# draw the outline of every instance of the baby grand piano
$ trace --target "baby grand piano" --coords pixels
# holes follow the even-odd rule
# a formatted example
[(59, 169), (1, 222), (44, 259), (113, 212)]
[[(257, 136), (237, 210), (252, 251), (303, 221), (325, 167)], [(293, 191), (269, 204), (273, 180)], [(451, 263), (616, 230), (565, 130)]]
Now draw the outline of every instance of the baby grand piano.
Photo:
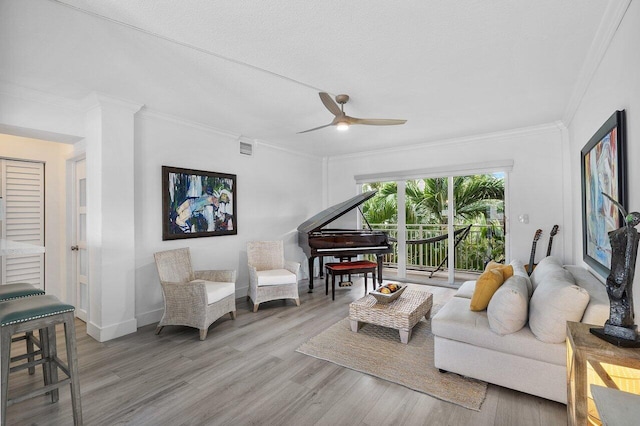
[(313, 290), (314, 261), (315, 257), (320, 257), (320, 275), (322, 275), (322, 256), (347, 257), (363, 254), (376, 254), (378, 267), (378, 282), (382, 283), (382, 255), (393, 251), (387, 234), (383, 231), (372, 230), (367, 221), (368, 229), (357, 230), (321, 229), (326, 225), (342, 216), (355, 208), (359, 209), (359, 205), (374, 196), (377, 191), (373, 190), (363, 193), (341, 203), (328, 208), (317, 214), (303, 223), (298, 228), (298, 243), (308, 258), (309, 270), (309, 293)]

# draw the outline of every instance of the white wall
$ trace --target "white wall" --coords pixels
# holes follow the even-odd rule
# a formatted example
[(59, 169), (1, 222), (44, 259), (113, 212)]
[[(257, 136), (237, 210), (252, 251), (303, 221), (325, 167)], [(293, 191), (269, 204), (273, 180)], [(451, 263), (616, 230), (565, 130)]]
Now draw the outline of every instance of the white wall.
[[(580, 151), (586, 143), (615, 110), (626, 109), (627, 127), (627, 160), (628, 200), (627, 211), (640, 211), (640, 171), (638, 167), (640, 156), (640, 75), (640, 57), (638, 53), (638, 43), (640, 39), (640, 3), (632, 1), (604, 57), (600, 63), (569, 126), (572, 179), (576, 183), (572, 194), (573, 220), (575, 224), (581, 224)], [(580, 226), (577, 226), (574, 236), (575, 243), (574, 262), (582, 265), (582, 235)], [(636, 270), (634, 285), (636, 290), (634, 297), (636, 324), (640, 313), (640, 273)]]
[[(146, 111), (137, 113), (133, 126), (134, 161), (131, 166), (112, 153), (107, 162), (103, 149), (110, 148), (88, 143), (84, 137), (98, 135), (101, 140), (124, 129), (122, 120), (105, 120), (104, 113), (96, 123), (86, 114), (97, 101), (126, 106), (124, 102), (102, 96), (90, 96), (83, 100), (75, 101), (6, 84), (0, 85), (0, 131), (20, 135), (42, 135), (53, 141), (75, 142), (74, 146), (42, 141), (39, 145), (10, 143), (0, 145), (0, 155), (47, 161), (47, 184), (58, 181), (58, 186), (47, 190), (47, 290), (70, 302), (72, 297), (64, 292), (66, 252), (65, 158), (87, 152), (88, 165), (92, 156), (103, 160), (102, 169), (110, 171), (98, 179), (104, 198), (118, 193), (121, 183), (114, 184), (109, 175), (123, 167), (123, 177), (133, 168), (133, 202), (127, 205), (134, 210), (134, 226), (118, 226), (118, 220), (109, 219), (107, 236), (99, 228), (100, 240), (89, 246), (90, 252), (98, 255), (99, 265), (127, 278), (114, 283), (103, 273), (95, 306), (90, 315), (95, 319), (96, 339), (106, 340), (129, 332), (121, 327), (130, 324), (128, 305), (132, 300), (118, 300), (130, 285), (135, 287), (135, 319), (140, 326), (158, 321), (162, 311), (162, 295), (152, 255), (156, 251), (185, 246), (192, 247), (194, 266), (199, 269), (214, 268), (238, 270), (237, 297), (245, 297), (248, 284), (248, 273), (246, 269), (246, 241), (260, 239), (284, 239), (286, 258), (302, 262), (302, 279), (307, 277), (305, 257), (297, 244), (297, 225), (324, 208), (323, 160), (281, 150), (258, 142), (253, 157), (240, 156), (237, 136), (178, 119)], [(161, 165), (225, 172), (236, 174), (238, 179), (238, 235), (170, 241), (161, 241)], [(119, 239), (128, 240), (134, 232), (134, 266), (113, 263), (120, 256), (112, 250), (104, 251), (105, 238), (115, 248)], [(57, 149), (64, 149), (55, 164), (49, 153)], [(102, 205), (120, 205), (122, 200), (114, 204), (103, 198)], [(119, 322), (112, 317), (121, 313), (126, 317)], [(119, 287), (118, 293), (111, 291), (113, 283)], [(88, 182), (95, 170), (88, 170)], [(104, 219), (103, 210), (96, 214)], [(57, 178), (48, 176), (55, 171)]]
[[(563, 195), (565, 180), (563, 170), (562, 129), (554, 124), (539, 127), (421, 145), (408, 149), (388, 150), (330, 159), (328, 173), (329, 205), (354, 195), (355, 191), (354, 176), (402, 171), (456, 168), (461, 165), (480, 165), (501, 160), (513, 161), (513, 169), (509, 175), (506, 199), (507, 235), (510, 246), (510, 258), (516, 258), (528, 262), (534, 233), (539, 227), (545, 233), (539, 242), (536, 260), (542, 259), (546, 251), (548, 234), (554, 224), (559, 224), (560, 231), (553, 241), (553, 254), (565, 259), (568, 248), (563, 234), (565, 209), (569, 207), (563, 204)], [(522, 224), (516, 219), (521, 214), (529, 214), (529, 224)]]
[(66, 159), (73, 149), (71, 145), (21, 137), (4, 134), (0, 134), (0, 157), (17, 159), (41, 161), (45, 163), (45, 245), (46, 249), (45, 258), (45, 288), (47, 293), (55, 295), (66, 301), (70, 287), (66, 281), (66, 265), (68, 249), (66, 238), (66, 224), (65, 220), (66, 204)]
[[(243, 297), (247, 295), (248, 273), (246, 266), (246, 243), (251, 240), (283, 239), (285, 243), (285, 254), (288, 259), (301, 262), (306, 276), (305, 258), (297, 243), (297, 226), (309, 217), (322, 210), (322, 159), (295, 154), (258, 143), (251, 157), (240, 155), (238, 138), (214, 130), (149, 113), (141, 113), (136, 120), (135, 153), (136, 315), (139, 327), (160, 320), (163, 304), (161, 290), (153, 258), (153, 252), (188, 246), (191, 250), (195, 269), (236, 269), (238, 273), (236, 296)], [(162, 165), (234, 174), (237, 174), (237, 235), (162, 241), (161, 208), (161, 169)]]

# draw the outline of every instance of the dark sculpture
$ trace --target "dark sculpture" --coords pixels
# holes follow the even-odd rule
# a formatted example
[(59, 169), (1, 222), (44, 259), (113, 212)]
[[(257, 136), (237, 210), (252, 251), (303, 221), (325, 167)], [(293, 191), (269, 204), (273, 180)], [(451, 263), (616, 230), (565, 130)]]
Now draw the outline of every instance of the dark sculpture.
[(634, 313), (632, 289), (638, 248), (640, 236), (635, 227), (640, 223), (640, 213), (634, 212), (627, 214), (626, 210), (615, 200), (603, 193), (608, 198), (615, 204), (624, 217), (625, 223), (622, 227), (608, 233), (612, 251), (610, 273), (606, 281), (606, 288), (610, 303), (610, 317), (606, 322), (604, 328), (592, 328), (590, 332), (604, 339), (620, 346), (635, 346), (640, 345), (638, 341), (637, 327), (634, 323)]

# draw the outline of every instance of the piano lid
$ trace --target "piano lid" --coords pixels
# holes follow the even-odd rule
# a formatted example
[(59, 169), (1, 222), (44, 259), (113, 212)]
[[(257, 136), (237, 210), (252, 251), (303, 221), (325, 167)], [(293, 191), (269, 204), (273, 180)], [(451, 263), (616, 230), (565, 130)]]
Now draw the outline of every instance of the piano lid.
[(371, 198), (376, 194), (377, 190), (373, 190), (358, 195), (348, 200), (328, 208), (322, 211), (311, 218), (304, 222), (297, 228), (299, 232), (309, 233), (318, 230), (327, 224), (337, 219)]

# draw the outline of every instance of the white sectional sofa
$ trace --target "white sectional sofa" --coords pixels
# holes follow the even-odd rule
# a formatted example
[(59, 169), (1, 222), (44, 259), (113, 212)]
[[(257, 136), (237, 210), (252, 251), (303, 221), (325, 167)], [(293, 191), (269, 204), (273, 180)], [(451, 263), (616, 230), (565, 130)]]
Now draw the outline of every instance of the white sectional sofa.
[[(544, 258), (533, 272), (528, 290), (524, 290), (525, 295), (532, 297), (523, 304), (525, 310), (524, 327), (510, 334), (498, 334), (492, 307), (495, 296), (491, 299), (488, 310), (476, 312), (470, 310), (470, 301), (474, 291), (475, 280), (464, 283), (453, 298), (442, 307), (432, 320), (435, 348), (435, 366), (440, 369), (470, 377), (566, 404), (567, 399), (566, 370), (566, 345), (558, 331), (563, 334), (566, 327), (566, 320), (555, 321), (555, 337), (546, 336), (540, 329), (543, 323), (557, 316), (559, 312), (549, 312), (572, 304), (573, 295), (580, 295), (574, 299), (589, 300), (586, 309), (573, 320), (601, 326), (609, 316), (609, 302), (604, 285), (584, 268), (570, 265), (562, 266), (556, 258)], [(515, 276), (525, 276), (529, 286), (529, 279), (520, 262), (512, 262)], [(563, 288), (565, 300), (560, 296), (555, 300), (554, 291), (559, 286)], [(510, 297), (516, 294), (513, 289), (507, 289), (508, 279), (503, 286)], [(529, 315), (537, 315), (533, 322)], [(534, 325), (535, 335), (529, 324)], [(557, 343), (548, 343), (552, 339)], [(567, 314), (576, 316), (575, 312)], [(488, 311), (492, 317), (490, 322)]]

